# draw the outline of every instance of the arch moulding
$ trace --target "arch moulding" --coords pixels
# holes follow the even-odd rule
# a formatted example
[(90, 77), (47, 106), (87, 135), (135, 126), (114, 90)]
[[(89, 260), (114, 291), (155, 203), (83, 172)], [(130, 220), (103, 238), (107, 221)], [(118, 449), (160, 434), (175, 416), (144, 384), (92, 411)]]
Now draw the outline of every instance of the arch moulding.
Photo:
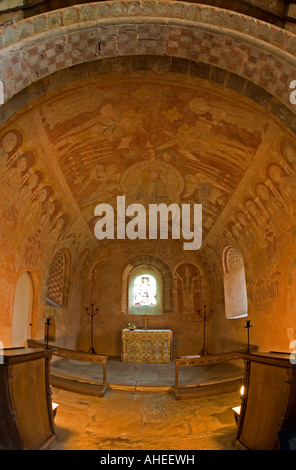
[[(296, 60), (295, 54), (296, 36), (290, 32), (259, 20), (237, 13), (215, 7), (174, 1), (127, 1), (102, 2), (75, 6), (53, 11), (27, 19), (6, 28), (0, 32), (0, 80), (4, 85), (4, 104), (2, 108), (2, 124), (22, 106), (48, 91), (61, 85), (60, 81), (48, 77), (70, 69), (70, 78), (63, 78), (73, 81), (81, 78), (76, 67), (86, 64), (92, 64), (85, 73), (107, 73), (106, 60), (124, 59), (116, 63), (112, 62), (113, 70), (151, 68), (159, 71), (166, 70), (188, 74), (215, 81), (252, 99), (277, 116), (296, 133), (295, 108), (290, 102), (290, 83), (295, 80)], [(129, 59), (142, 56), (149, 59), (140, 62)], [(156, 63), (153, 57), (160, 58)]]

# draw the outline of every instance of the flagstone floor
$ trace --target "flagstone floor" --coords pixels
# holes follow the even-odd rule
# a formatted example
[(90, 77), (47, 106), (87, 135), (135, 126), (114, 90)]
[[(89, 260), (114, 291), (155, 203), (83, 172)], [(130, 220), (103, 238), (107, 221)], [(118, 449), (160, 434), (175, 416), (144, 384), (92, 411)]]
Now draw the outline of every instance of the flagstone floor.
[(55, 420), (57, 437), (52, 449), (57, 450), (235, 450), (236, 425), (232, 408), (240, 404), (239, 391), (206, 398), (183, 400), (176, 400), (174, 393), (144, 393), (115, 390), (108, 390), (103, 398), (80, 394), (53, 388), (53, 401), (59, 405)]
[[(133, 386), (153, 386), (155, 387), (164, 386), (173, 387), (175, 380), (175, 365), (174, 360), (170, 363), (148, 364), (124, 363), (118, 358), (110, 358), (107, 362), (107, 381), (110, 386), (120, 385)], [(229, 362), (208, 364), (202, 366), (198, 366), (183, 367), (179, 369), (179, 383), (183, 385), (197, 383), (202, 384), (220, 381), (232, 380), (242, 378), (244, 374), (243, 363), (241, 359)], [(103, 366), (99, 364), (83, 362), (66, 358), (60, 358), (51, 363), (51, 373), (57, 376), (73, 378), (94, 382), (101, 382), (103, 378)]]

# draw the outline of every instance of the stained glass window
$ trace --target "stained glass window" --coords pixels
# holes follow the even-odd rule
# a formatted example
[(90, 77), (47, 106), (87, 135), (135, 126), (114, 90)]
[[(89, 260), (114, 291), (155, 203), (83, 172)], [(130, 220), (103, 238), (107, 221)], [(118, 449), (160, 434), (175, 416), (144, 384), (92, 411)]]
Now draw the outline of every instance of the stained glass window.
[(139, 276), (134, 280), (133, 293), (133, 306), (152, 306), (156, 305), (156, 298), (157, 286), (156, 279), (152, 276), (148, 274), (143, 274)]

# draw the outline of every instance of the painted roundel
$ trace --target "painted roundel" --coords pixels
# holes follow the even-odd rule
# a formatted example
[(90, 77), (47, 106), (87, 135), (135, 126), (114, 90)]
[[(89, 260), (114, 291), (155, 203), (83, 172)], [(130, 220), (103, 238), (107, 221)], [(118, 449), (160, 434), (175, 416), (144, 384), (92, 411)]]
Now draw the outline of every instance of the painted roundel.
[(128, 204), (135, 203), (139, 203), (145, 206), (149, 204), (158, 204), (163, 203), (168, 205), (172, 203), (179, 203), (181, 194), (184, 188), (184, 180), (178, 171), (171, 165), (165, 162), (159, 161), (144, 161), (135, 164), (128, 168), (123, 174), (120, 181), (120, 185), (126, 196)]

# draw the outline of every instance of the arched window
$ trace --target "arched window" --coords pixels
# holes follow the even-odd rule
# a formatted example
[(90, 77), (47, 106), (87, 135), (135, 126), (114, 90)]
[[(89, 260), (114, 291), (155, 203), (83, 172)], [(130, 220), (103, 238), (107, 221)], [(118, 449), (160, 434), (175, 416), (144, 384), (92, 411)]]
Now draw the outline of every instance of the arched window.
[(47, 289), (47, 297), (46, 301), (47, 305), (58, 307), (63, 307), (67, 306), (68, 301), (69, 285), (69, 260), (65, 251), (60, 249), (55, 255), (52, 261), (50, 268)]
[(225, 247), (222, 252), (222, 264), (224, 287), (225, 309), (226, 318), (229, 319), (242, 318), (248, 316), (248, 306), (245, 273), (243, 258), (239, 250), (232, 247)]
[(128, 281), (128, 313), (135, 314), (158, 314), (163, 313), (163, 282), (161, 274), (156, 268), (145, 265), (141, 265), (129, 272)]

